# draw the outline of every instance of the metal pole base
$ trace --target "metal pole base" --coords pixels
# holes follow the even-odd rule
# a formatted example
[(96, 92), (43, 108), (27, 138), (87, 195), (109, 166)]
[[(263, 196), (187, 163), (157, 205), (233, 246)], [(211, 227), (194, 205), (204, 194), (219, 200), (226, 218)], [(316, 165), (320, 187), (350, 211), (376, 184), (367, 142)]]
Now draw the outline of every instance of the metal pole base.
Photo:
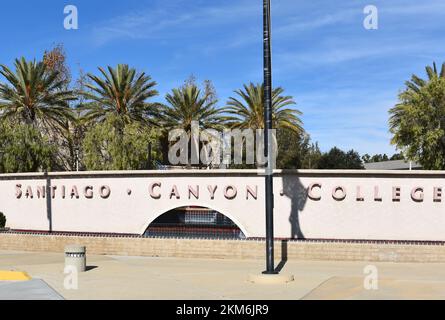
[(276, 275), (280, 273), (277, 271), (265, 271), (261, 273), (264, 275)]

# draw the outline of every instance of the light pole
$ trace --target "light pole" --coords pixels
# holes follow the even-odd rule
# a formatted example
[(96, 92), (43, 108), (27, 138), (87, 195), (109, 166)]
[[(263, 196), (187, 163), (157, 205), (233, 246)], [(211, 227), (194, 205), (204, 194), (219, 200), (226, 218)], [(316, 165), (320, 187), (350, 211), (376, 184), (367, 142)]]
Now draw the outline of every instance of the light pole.
[(271, 0), (263, 0), (263, 37), (264, 46), (263, 50), (264, 56), (264, 138), (264, 149), (267, 163), (265, 175), (266, 211), (266, 269), (263, 273), (268, 275), (277, 274), (274, 267), (274, 235), (273, 216), (274, 206), (273, 183), (273, 171), (272, 126), (272, 68), (271, 45)]

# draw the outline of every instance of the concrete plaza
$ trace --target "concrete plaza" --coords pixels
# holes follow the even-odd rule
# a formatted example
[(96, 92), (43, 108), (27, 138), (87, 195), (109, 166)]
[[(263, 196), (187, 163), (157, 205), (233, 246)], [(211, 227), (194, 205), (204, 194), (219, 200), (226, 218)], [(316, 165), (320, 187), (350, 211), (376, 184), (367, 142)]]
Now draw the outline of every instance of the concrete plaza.
[[(288, 261), (282, 271), (295, 276), (295, 281), (287, 284), (273, 285), (264, 285), (254, 284), (247, 281), (249, 274), (258, 273), (263, 269), (263, 260), (223, 260), (101, 256), (88, 256), (89, 271), (79, 275), (78, 290), (64, 290), (64, 257), (62, 253), (40, 253), (0, 251), (0, 270), (18, 270), (27, 272), (34, 280), (41, 279), (65, 299), (209, 299), (213, 300), (228, 299), (445, 299), (445, 264), (340, 262), (326, 261)], [(370, 265), (376, 266), (371, 268), (378, 271), (378, 290), (365, 290), (365, 268)], [(10, 298), (18, 298), (16, 293)], [(6, 293), (0, 293), (4, 299)]]

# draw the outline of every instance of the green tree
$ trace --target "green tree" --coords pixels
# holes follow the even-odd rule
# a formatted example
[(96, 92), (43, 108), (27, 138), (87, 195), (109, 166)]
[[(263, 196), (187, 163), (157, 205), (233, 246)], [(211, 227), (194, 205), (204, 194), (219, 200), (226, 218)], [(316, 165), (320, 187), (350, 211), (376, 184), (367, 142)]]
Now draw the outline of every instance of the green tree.
[(16, 123), (22, 123), (31, 124), (49, 130), (58, 130), (64, 127), (67, 119), (72, 119), (73, 115), (69, 106), (70, 102), (76, 99), (72, 92), (65, 89), (65, 82), (59, 79), (59, 71), (49, 70), (44, 62), (26, 61), (24, 57), (15, 61), (15, 72), (11, 71), (6, 65), (0, 65), (0, 73), (8, 82), (0, 84), (0, 119), (8, 119)]
[(125, 64), (119, 64), (115, 69), (109, 66), (107, 72), (103, 68), (99, 68), (102, 77), (91, 74), (87, 75), (89, 81), (83, 85), (88, 89), (82, 92), (86, 100), (81, 107), (84, 121), (89, 122), (100, 122), (105, 121), (108, 115), (112, 115), (120, 117), (124, 121), (119, 121), (115, 124), (126, 124), (134, 121), (147, 124), (151, 113), (155, 111), (155, 104), (148, 102), (148, 99), (152, 98), (159, 93), (153, 88), (157, 85), (149, 76), (144, 73), (139, 73), (134, 69)]
[(371, 157), (371, 162), (377, 162), (388, 161), (388, 158), (386, 154), (382, 155), (383, 154), (377, 154)]
[(322, 154), (319, 147), (318, 142), (313, 143), (308, 140), (309, 141), (305, 141), (302, 145), (302, 152), (303, 156), (302, 158), (301, 169), (314, 169), (318, 168), (318, 165), (320, 161)]
[[(147, 150), (149, 142), (153, 143), (157, 138), (156, 133), (148, 127), (138, 122), (132, 122), (124, 125), (115, 122), (123, 122), (122, 118), (115, 116), (108, 116), (106, 120), (100, 123), (95, 124), (85, 135), (82, 146), (84, 167), (88, 170), (140, 170), (148, 168), (148, 154)], [(117, 133), (118, 128), (123, 128), (120, 134)], [(157, 159), (156, 152), (153, 157), (153, 161)]]
[(34, 126), (30, 124), (13, 124), (8, 121), (3, 121), (0, 125), (0, 171), (6, 173), (34, 172), (43, 171), (50, 171), (54, 165), (54, 156), (57, 150), (55, 146), (49, 143), (48, 139), (44, 136), (42, 136), (40, 131)]
[(394, 154), (393, 157), (392, 155), (390, 159), (391, 161), (398, 160), (405, 160), (403, 154), (401, 153), (398, 153)]
[(322, 154), (318, 163), (318, 169), (362, 169), (364, 168), (359, 154), (353, 150), (345, 152), (334, 146), (329, 152)]
[[(230, 126), (236, 128), (245, 129), (249, 128), (254, 130), (264, 128), (264, 85), (260, 84), (255, 85), (251, 83), (248, 85), (244, 85), (244, 89), (234, 91), (239, 97), (230, 97), (224, 110), (228, 115), (227, 120)], [(273, 123), (273, 128), (278, 129), (288, 129), (300, 134), (304, 132), (301, 119), (298, 117), (302, 114), (300, 111), (289, 107), (296, 104), (291, 96), (283, 96), (284, 89), (279, 87), (274, 89), (272, 93)]]
[(400, 160), (404, 160), (404, 158), (402, 154), (401, 153), (397, 153), (390, 157), (389, 156), (385, 154), (376, 154), (372, 156), (371, 156), (368, 154), (363, 155), (362, 158), (363, 162), (366, 163), (371, 163), (387, 161)]
[(380, 162), (389, 161), (389, 159), (387, 155), (385, 154), (377, 154), (373, 155), (370, 159), (369, 162)]
[(372, 162), (371, 160), (371, 156), (367, 153), (365, 154), (361, 157), (361, 158), (363, 162), (364, 163), (368, 163)]
[(278, 154), (277, 161), (277, 168), (282, 169), (312, 169), (317, 168), (319, 159), (322, 156), (317, 143), (312, 143), (310, 137), (306, 134), (302, 135), (288, 129), (278, 129), (277, 132)]
[(389, 111), (390, 115), (390, 130), (393, 135), (391, 142), (398, 147), (409, 160), (418, 161), (425, 169), (436, 170), (441, 170), (445, 169), (445, 62), (442, 67), (439, 73), (435, 63), (431, 66), (426, 66), (427, 79), (422, 79), (414, 74), (410, 81), (406, 81), (406, 88), (399, 96), (399, 103)]

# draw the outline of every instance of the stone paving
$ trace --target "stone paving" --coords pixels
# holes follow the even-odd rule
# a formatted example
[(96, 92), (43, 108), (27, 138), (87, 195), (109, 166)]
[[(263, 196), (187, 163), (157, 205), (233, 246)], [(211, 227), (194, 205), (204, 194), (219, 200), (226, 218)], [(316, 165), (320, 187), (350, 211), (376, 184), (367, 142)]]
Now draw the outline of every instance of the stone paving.
[[(287, 284), (271, 285), (252, 284), (247, 281), (249, 274), (260, 273), (265, 263), (259, 260), (225, 260), (100, 256), (88, 256), (87, 263), (89, 271), (79, 275), (77, 291), (64, 289), (64, 254), (0, 251), (0, 270), (18, 270), (27, 272), (36, 281), (47, 284), (47, 298), (82, 299), (172, 299), (176, 300), (189, 299), (195, 300), (206, 299), (216, 300), (227, 299), (395, 299), (445, 299), (445, 264), (423, 263), (379, 263), (332, 261), (288, 261), (281, 272), (295, 275), (295, 281)], [(21, 299), (30, 298), (30, 290), (24, 282), (21, 294), (9, 293), (4, 282), (0, 286), (0, 299)]]

